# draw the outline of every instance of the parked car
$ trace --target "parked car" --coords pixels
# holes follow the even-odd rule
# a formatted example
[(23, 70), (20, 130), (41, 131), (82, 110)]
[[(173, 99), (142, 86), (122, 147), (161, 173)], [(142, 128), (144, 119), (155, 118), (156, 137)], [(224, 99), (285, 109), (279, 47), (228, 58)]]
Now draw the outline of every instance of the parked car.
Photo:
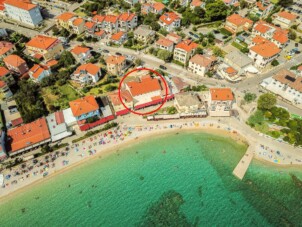
[(109, 53), (109, 51), (105, 49), (104, 48), (103, 53)]
[(159, 68), (164, 70), (168, 70), (166, 69), (168, 68), (162, 65), (160, 65)]
[(118, 52), (114, 53), (119, 56), (122, 56), (122, 54)]

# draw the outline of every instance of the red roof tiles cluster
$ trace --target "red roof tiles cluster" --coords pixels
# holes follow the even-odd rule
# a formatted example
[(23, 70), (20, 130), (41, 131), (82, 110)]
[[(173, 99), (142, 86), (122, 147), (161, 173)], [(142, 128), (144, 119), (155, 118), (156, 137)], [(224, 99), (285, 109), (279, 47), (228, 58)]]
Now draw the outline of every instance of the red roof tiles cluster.
[(28, 46), (44, 50), (46, 50), (53, 46), (55, 43), (59, 41), (57, 38), (42, 35), (38, 35), (34, 37), (27, 43), (26, 42), (26, 46)]
[(16, 7), (17, 8), (18, 8), (29, 11), (35, 8), (36, 7), (38, 6), (32, 3), (30, 2), (32, 1), (26, 0), (7, 0), (3, 3), (6, 4)]
[(10, 55), (6, 57), (3, 60), (5, 64), (15, 67), (17, 67), (17, 68), (23, 64), (26, 63), (25, 60), (24, 60), (20, 57), (17, 55)]
[(1, 41), (0, 44), (0, 55), (3, 55), (9, 51), (13, 48), (14, 48), (14, 44), (11, 43), (6, 41)]
[(180, 18), (176, 13), (172, 12), (166, 12), (168, 13), (164, 13), (159, 19), (161, 22), (167, 24), (165, 25), (169, 25), (171, 24), (175, 21), (180, 19)]
[(232, 92), (230, 88), (210, 88), (211, 100), (218, 101), (230, 101), (234, 100), (234, 97)]
[(161, 87), (158, 80), (159, 79), (153, 78), (149, 75), (148, 76), (142, 77), (139, 82), (135, 81), (130, 81), (125, 84), (130, 88), (130, 92), (133, 97), (136, 96), (140, 95), (145, 94), (156, 91), (161, 91)]
[(86, 96), (82, 98), (69, 102), (70, 107), (74, 116), (76, 117), (80, 116), (84, 114), (91, 113), (89, 112), (95, 111), (99, 109), (99, 106), (94, 96), (90, 95), (91, 96)]
[(101, 68), (96, 65), (91, 63), (87, 63), (87, 64), (80, 65), (76, 70), (74, 73), (75, 74), (80, 74), (84, 72), (84, 73), (88, 73), (92, 75), (96, 75), (100, 70), (100, 69)]
[(190, 40), (185, 40), (177, 44), (175, 48), (181, 49), (186, 51), (187, 52), (191, 52), (192, 50), (197, 48), (198, 46), (199, 45)]

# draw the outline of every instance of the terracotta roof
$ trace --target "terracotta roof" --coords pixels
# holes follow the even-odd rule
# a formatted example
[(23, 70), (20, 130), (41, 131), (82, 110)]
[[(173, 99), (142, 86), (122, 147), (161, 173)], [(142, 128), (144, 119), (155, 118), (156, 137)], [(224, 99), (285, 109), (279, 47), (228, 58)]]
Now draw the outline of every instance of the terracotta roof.
[(202, 1), (200, 0), (194, 0), (191, 2), (191, 6), (197, 7), (202, 5)]
[(302, 65), (300, 65), (297, 69), (298, 71), (302, 71)]
[(130, 81), (126, 83), (130, 90), (130, 92), (132, 96), (136, 96), (140, 95), (145, 94), (156, 91), (161, 91), (161, 87), (158, 80), (159, 79), (151, 78), (151, 76), (146, 76), (142, 78), (141, 78), (139, 82), (135, 81)]
[(252, 40), (253, 43), (258, 44), (268, 42), (270, 41), (266, 39), (261, 36), (257, 35), (258, 36), (255, 36)]
[(118, 19), (118, 16), (112, 15), (106, 15), (104, 20), (109, 23), (116, 23)]
[(166, 6), (162, 3), (160, 2), (156, 2), (152, 4), (152, 6), (155, 10), (160, 11), (164, 9), (165, 7)]
[(156, 41), (156, 44), (163, 46), (168, 47), (172, 46), (174, 43), (174, 42), (166, 38), (160, 38), (160, 39)]
[(21, 1), (23, 0), (7, 0), (3, 3), (6, 4), (7, 4), (21, 9), (29, 11), (30, 10), (38, 6), (36, 5), (31, 3), (31, 2), (27, 0)]
[(95, 111), (99, 109), (99, 105), (98, 105), (96, 100), (94, 96), (90, 95), (91, 96), (86, 96), (82, 98), (69, 102), (70, 107), (74, 116), (77, 117), (90, 112)]
[(302, 92), (302, 78), (301, 76), (297, 76), (293, 73), (288, 70), (284, 69), (283, 69), (273, 76), (273, 78), (283, 84), (285, 84), (292, 88), (292, 89), (296, 90), (300, 92)]
[(46, 62), (46, 66), (51, 67), (58, 64), (58, 61), (53, 59), (51, 60), (50, 60)]
[(100, 15), (95, 15), (92, 19), (92, 21), (94, 21), (98, 23), (99, 22), (103, 22), (106, 16)]
[(53, 114), (55, 114), (55, 118), (57, 125), (64, 123), (65, 123), (64, 114), (63, 116), (63, 111), (58, 111)]
[(227, 67), (224, 71), (228, 74), (236, 74), (239, 72), (236, 70), (232, 67)]
[(210, 88), (211, 100), (219, 101), (223, 101), (234, 100), (234, 97), (232, 92), (230, 88)]
[(238, 14), (233, 14), (226, 18), (227, 21), (237, 26), (241, 26), (245, 24), (246, 23), (253, 24), (253, 21), (247, 18), (242, 17)]
[(126, 58), (123, 56), (112, 56), (114, 55), (110, 56), (106, 59), (106, 63), (108, 64), (112, 64), (117, 65), (115, 64), (120, 64), (125, 61)]
[(57, 38), (42, 35), (38, 35), (33, 38), (27, 43), (26, 42), (26, 46), (30, 46), (36, 48), (46, 50), (50, 48), (54, 44), (59, 41)]
[(285, 11), (281, 11), (283, 12), (279, 12), (277, 15), (280, 17), (282, 17), (286, 19), (291, 21), (296, 19), (297, 17), (298, 16)]
[(2, 87), (6, 86), (6, 82), (5, 82), (1, 80), (0, 81), (0, 88), (4, 88)]
[(67, 21), (76, 16), (74, 13), (68, 12), (64, 12), (66, 13), (63, 13), (56, 17), (56, 19), (64, 21)]
[(23, 64), (26, 63), (22, 58), (17, 55), (10, 55), (6, 57), (3, 60), (5, 63), (6, 64), (10, 65), (14, 67), (18, 67)]
[(256, 5), (257, 6), (259, 10), (264, 11), (268, 6), (263, 5), (262, 2), (257, 2)]
[(73, 20), (73, 22), (72, 22), (74, 26), (78, 26), (82, 24), (83, 22), (84, 24), (84, 20), (81, 18), (75, 18), (77, 19)]
[(105, 35), (105, 31), (104, 30), (100, 30), (100, 31), (93, 33), (97, 36), (103, 36), (104, 33)]
[(28, 72), (30, 76), (36, 79), (38, 79), (41, 74), (46, 70), (48, 70), (48, 67), (36, 64), (28, 71)]
[(6, 41), (1, 41), (0, 44), (0, 55), (2, 55), (6, 53), (12, 49), (13, 47), (14, 49), (14, 44), (11, 43)]
[(123, 21), (131, 21), (136, 15), (132, 13), (124, 12), (126, 13), (122, 13), (118, 18), (118, 20)]
[(23, 119), (20, 117), (11, 121), (13, 127), (15, 127), (22, 124), (23, 123)]
[[(121, 101), (120, 100), (118, 92), (113, 92), (109, 94), (108, 95), (109, 99), (110, 98), (111, 103), (115, 106), (122, 105)], [(133, 99), (130, 93), (128, 92), (130, 91), (125, 90), (121, 90), (120, 92), (121, 98), (122, 98), (124, 102), (129, 102), (133, 101)]]
[(182, 39), (182, 37), (174, 33), (168, 33), (170, 34), (166, 35), (166, 38), (174, 42), (175, 43), (179, 43)]
[(91, 63), (86, 63), (88, 64), (84, 64), (78, 67), (74, 73), (75, 74), (81, 74), (81, 72), (83, 72), (88, 73), (92, 75), (96, 75), (99, 71), (100, 69), (101, 68), (96, 65)]
[(190, 60), (190, 62), (194, 63), (203, 67), (209, 67), (212, 63), (213, 61), (209, 58), (203, 55), (197, 54), (193, 56)]
[(271, 29), (271, 28), (268, 23), (262, 21), (258, 21), (255, 25), (254, 30), (255, 30), (261, 33), (265, 33)]
[(121, 41), (119, 40), (123, 37), (122, 36), (126, 34), (125, 32), (121, 31), (118, 32), (114, 34), (112, 34), (111, 39), (115, 41)]
[(198, 44), (195, 43), (190, 40), (185, 40), (183, 41), (178, 44), (177, 44), (175, 48), (177, 48), (185, 50), (187, 52), (189, 52), (198, 47)]
[(87, 53), (90, 49), (87, 47), (79, 46), (77, 46), (73, 48), (70, 52), (76, 55), (81, 55), (79, 54)]
[(41, 118), (33, 122), (23, 125), (19, 127), (8, 130), (7, 134), (10, 138), (11, 152), (14, 152), (32, 145), (43, 141), (46, 140), (50, 139), (50, 135), (47, 124), (45, 118)]
[(268, 58), (277, 55), (277, 54), (282, 51), (272, 42), (268, 41), (269, 42), (261, 43), (251, 47), (250, 50), (254, 51), (255, 52), (261, 56), (265, 58)]
[(276, 30), (272, 38), (277, 41), (281, 43), (282, 44), (287, 43), (289, 39), (288, 38), (288, 32), (284, 30), (280, 29)]
[(96, 24), (96, 23), (88, 21), (88, 22), (85, 23), (85, 27), (89, 29), (93, 28)]
[(165, 13), (158, 19), (162, 22), (168, 25), (181, 18), (175, 13), (173, 12), (168, 12), (166, 13)]
[(10, 71), (4, 67), (0, 66), (0, 77), (6, 76)]

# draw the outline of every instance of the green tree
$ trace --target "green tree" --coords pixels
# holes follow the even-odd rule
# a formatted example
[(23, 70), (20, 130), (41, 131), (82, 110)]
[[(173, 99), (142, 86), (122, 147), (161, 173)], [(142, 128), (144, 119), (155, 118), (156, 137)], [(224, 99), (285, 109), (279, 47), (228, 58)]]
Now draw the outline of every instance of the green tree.
[(63, 51), (63, 52), (60, 57), (59, 62), (59, 64), (66, 68), (74, 64), (75, 64), (75, 60), (72, 54), (68, 51)]
[(278, 6), (279, 5), (283, 7), (286, 7), (292, 5), (293, 4), (293, 0), (279, 0), (278, 2)]
[(297, 34), (296, 33), (293, 29), (290, 29), (288, 34), (288, 38), (292, 40), (295, 40), (297, 38)]
[(258, 124), (262, 124), (264, 121), (264, 116), (262, 111), (258, 110), (254, 113), (254, 114), (250, 116), (248, 120), (248, 124), (252, 126), (253, 127)]
[(259, 97), (258, 102), (258, 106), (257, 106), (259, 110), (269, 110), (273, 108), (276, 104), (277, 100), (275, 95), (271, 93), (266, 93), (264, 94), (263, 94)]
[(222, 0), (216, 0), (212, 2), (206, 4), (205, 9), (205, 17), (207, 21), (213, 21), (222, 20), (226, 18), (227, 14), (228, 8), (224, 3)]
[(249, 92), (244, 95), (244, 100), (248, 103), (249, 103), (255, 100), (257, 96), (255, 96), (257, 95), (253, 93), (249, 93)]
[(272, 66), (276, 66), (280, 64), (279, 63), (275, 58), (271, 63)]
[(157, 53), (157, 57), (165, 61), (166, 62), (168, 62), (172, 60), (172, 58), (173, 54), (169, 51), (165, 50), (159, 50)]

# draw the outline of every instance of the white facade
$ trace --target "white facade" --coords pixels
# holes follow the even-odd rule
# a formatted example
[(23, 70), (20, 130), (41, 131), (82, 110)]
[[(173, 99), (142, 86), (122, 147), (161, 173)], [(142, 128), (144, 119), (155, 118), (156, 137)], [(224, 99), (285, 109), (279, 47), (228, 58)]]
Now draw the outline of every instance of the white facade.
[(275, 55), (269, 58), (266, 58), (258, 54), (250, 49), (248, 56), (254, 60), (255, 67), (256, 66), (260, 68), (263, 68), (269, 63), (273, 61), (278, 55), (278, 54)]
[(13, 19), (14, 20), (18, 21), (31, 26), (36, 26), (43, 21), (43, 20), (39, 7), (37, 6), (29, 10), (27, 10), (10, 5), (6, 3), (4, 3), (7, 16)]

